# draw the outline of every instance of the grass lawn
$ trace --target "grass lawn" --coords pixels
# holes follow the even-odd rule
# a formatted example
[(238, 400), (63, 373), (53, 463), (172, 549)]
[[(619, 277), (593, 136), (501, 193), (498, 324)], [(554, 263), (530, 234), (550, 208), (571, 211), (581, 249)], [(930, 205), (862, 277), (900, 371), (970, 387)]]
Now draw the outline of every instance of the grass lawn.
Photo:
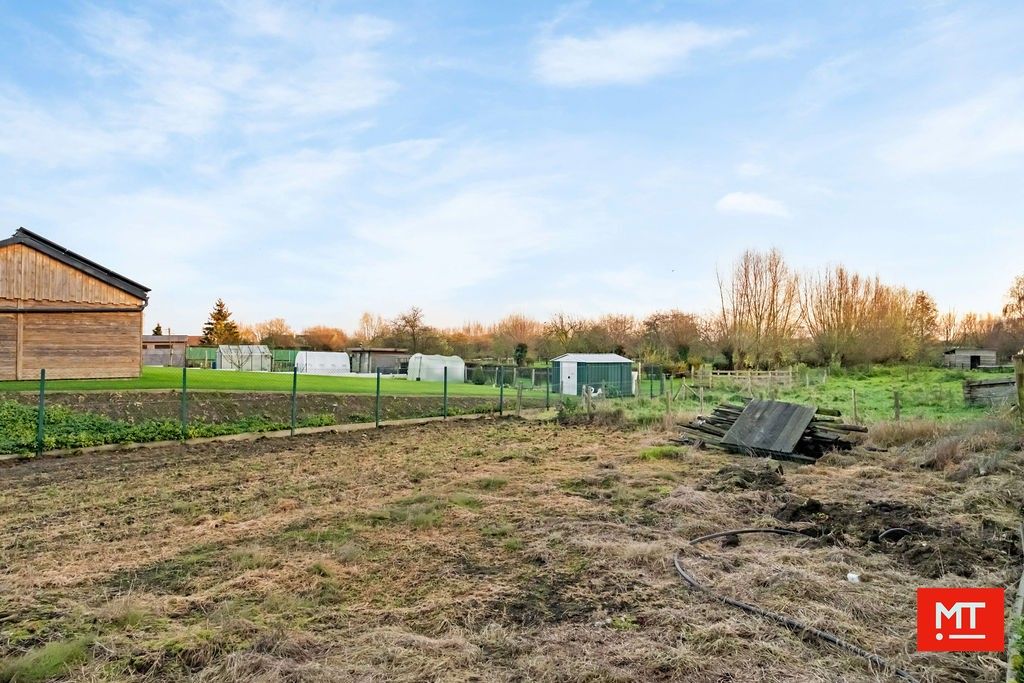
[[(188, 390), (201, 390), (261, 392), (291, 392), (292, 375), (288, 373), (260, 373), (199, 369), (188, 369)], [(164, 389), (177, 389), (181, 387), (181, 368), (145, 367), (139, 379), (55, 380), (47, 382), (47, 391), (122, 391)], [(298, 391), (306, 393), (375, 394), (376, 377), (335, 377), (300, 375), (298, 379)], [(415, 382), (384, 375), (381, 382), (382, 395), (442, 395), (443, 389), (441, 382)], [(449, 385), (449, 394), (455, 396), (497, 396), (499, 389), (490, 385), (453, 384)], [(0, 381), (0, 391), (35, 391), (38, 387), (38, 381)], [(542, 389), (524, 392), (532, 396), (543, 395)], [(506, 388), (506, 394), (513, 394), (514, 390)]]

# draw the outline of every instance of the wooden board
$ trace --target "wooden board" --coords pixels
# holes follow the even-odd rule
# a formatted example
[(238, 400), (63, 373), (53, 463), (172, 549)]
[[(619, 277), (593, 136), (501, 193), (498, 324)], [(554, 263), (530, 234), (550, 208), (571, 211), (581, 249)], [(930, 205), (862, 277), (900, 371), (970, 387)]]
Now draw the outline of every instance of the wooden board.
[(736, 421), (722, 439), (722, 444), (741, 449), (753, 449), (757, 451), (779, 453), (792, 453), (814, 416), (816, 409), (813, 407), (777, 401), (754, 399), (749, 403)]
[(92, 312), (88, 313), (22, 313), (22, 351), (20, 379), (38, 379), (40, 369), (45, 368), (49, 379), (138, 377), (141, 369), (141, 312), (123, 313)]
[(14, 314), (0, 314), (0, 380), (9, 380), (16, 379), (17, 363), (17, 320)]
[(26, 307), (37, 306), (66, 306), (72, 304), (84, 306), (112, 306), (129, 307), (140, 306), (144, 301), (132, 295), (25, 245), (15, 244), (0, 248), (0, 302), (9, 305), (17, 303)]

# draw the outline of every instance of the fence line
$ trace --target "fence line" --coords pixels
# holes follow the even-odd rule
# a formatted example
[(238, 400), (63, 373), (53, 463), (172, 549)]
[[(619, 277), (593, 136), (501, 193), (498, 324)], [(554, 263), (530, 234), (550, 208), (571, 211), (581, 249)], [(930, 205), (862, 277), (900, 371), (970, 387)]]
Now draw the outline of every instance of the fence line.
[[(62, 447), (78, 448), (102, 444), (175, 439), (181, 440), (241, 432), (271, 432), (283, 428), (297, 434), (304, 428), (366, 422), (378, 426), (396, 417), (448, 417), (468, 413), (495, 413), (502, 417), (509, 409), (505, 388), (513, 386), (513, 408), (550, 407), (552, 389), (547, 383), (548, 372), (528, 372), (497, 366), (496, 391), (478, 389), (452, 378), (448, 367), (444, 367), (441, 382), (416, 382), (414, 388), (397, 379), (384, 379), (380, 369), (371, 378), (373, 390), (366, 394), (364, 380), (323, 387), (331, 378), (301, 374), (293, 364), (286, 390), (280, 374), (182, 369), (179, 383), (160, 389), (76, 389), (62, 383), (56, 394), (47, 382), (46, 371), (41, 369), (36, 391), (0, 393), (0, 406), (6, 415), (0, 428), (0, 453), (40, 453)], [(538, 375), (544, 378), (543, 392), (532, 385)], [(469, 388), (452, 393), (450, 384), (456, 383)], [(218, 379), (240, 377), (239, 386)]]

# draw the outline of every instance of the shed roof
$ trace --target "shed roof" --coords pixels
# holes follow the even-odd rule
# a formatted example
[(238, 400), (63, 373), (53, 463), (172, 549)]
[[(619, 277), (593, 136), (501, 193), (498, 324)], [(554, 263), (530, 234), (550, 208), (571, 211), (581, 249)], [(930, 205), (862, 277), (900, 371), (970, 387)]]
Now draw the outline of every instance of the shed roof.
[(20, 227), (10, 238), (0, 241), (0, 248), (17, 244), (25, 245), (57, 260), (72, 268), (76, 269), (112, 286), (147, 302), (150, 289), (76, 253), (31, 231)]
[(947, 354), (962, 353), (977, 352), (992, 353), (996, 353), (995, 349), (991, 349), (968, 347), (956, 347), (948, 349), (943, 353)]
[(224, 354), (241, 354), (245, 353), (250, 354), (271, 355), (271, 351), (268, 345), (220, 345), (217, 350)]
[(612, 353), (566, 353), (551, 360), (556, 361), (592, 363), (632, 363), (633, 361), (620, 355)]

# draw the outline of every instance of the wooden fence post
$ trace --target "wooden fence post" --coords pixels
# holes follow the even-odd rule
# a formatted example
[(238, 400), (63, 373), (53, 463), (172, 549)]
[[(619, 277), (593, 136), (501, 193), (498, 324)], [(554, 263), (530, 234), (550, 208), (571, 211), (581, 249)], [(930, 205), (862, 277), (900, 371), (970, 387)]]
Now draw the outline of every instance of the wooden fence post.
[(855, 387), (852, 391), (852, 403), (854, 424), (859, 424), (859, 421), (857, 405), (857, 397), (856, 390)]
[(1021, 421), (1024, 422), (1024, 349), (1014, 356), (1014, 370), (1017, 393), (1018, 405), (1018, 415)]
[(898, 390), (894, 392), (894, 420), (899, 421), (901, 417), (901, 408), (900, 393)]

